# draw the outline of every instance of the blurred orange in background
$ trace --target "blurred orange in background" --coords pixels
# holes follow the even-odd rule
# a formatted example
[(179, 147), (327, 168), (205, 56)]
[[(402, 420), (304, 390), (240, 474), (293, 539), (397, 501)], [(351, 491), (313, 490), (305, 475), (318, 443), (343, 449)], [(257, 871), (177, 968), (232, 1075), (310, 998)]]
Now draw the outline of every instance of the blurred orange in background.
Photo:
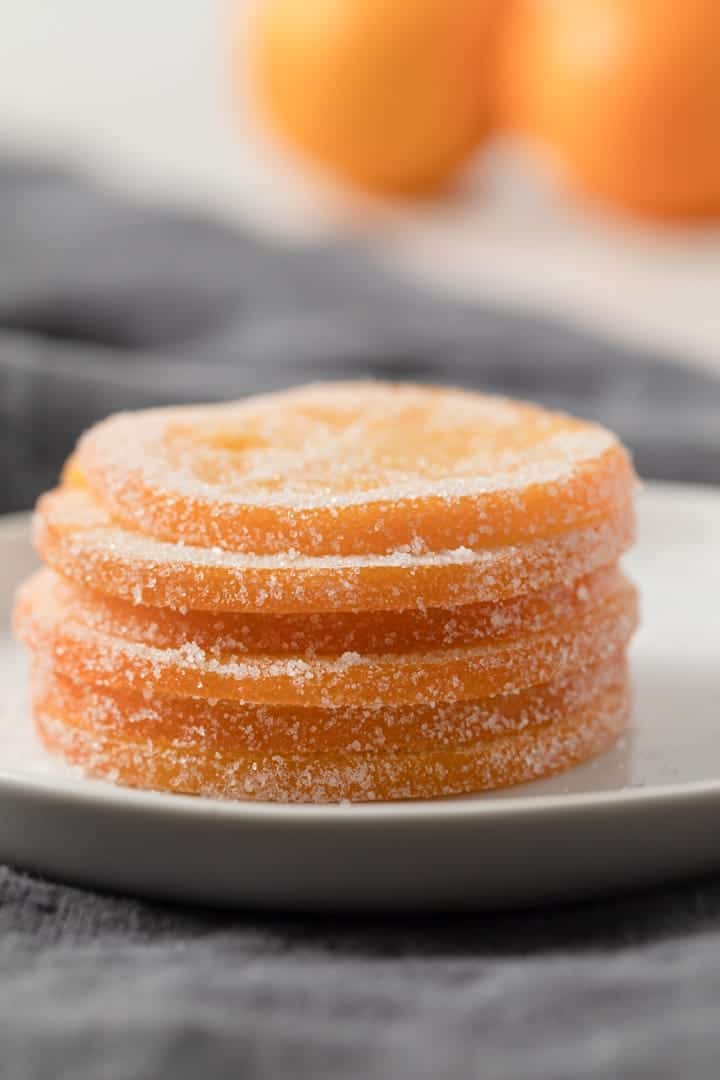
[[(247, 46), (258, 101), (273, 126), (288, 142), (352, 184), (386, 195), (425, 194), (447, 187), (490, 130), (494, 17), (504, 0), (259, 0), (250, 24)], [(240, 73), (246, 49), (243, 43), (243, 58), (236, 56), (235, 70)]]
[(546, 145), (566, 170), (571, 181), (586, 192), (620, 208), (657, 217), (692, 217), (720, 214), (720, 2), (716, 0), (513, 0), (508, 10), (499, 63), (499, 94), (505, 121)]
[(239, 77), (248, 59), (256, 98), (271, 126), (288, 142), (345, 181), (382, 195), (426, 195), (445, 188), (496, 130), (507, 129), (525, 136), (561, 165), (572, 186), (617, 208), (662, 219), (720, 216), (720, 0), (255, 0), (248, 38), (237, 32), (234, 70)]

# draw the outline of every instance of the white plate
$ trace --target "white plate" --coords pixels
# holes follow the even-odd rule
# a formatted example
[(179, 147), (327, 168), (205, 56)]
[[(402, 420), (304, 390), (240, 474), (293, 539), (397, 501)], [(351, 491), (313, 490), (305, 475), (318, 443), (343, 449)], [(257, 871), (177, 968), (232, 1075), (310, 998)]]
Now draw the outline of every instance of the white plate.
[[(636, 697), (633, 731), (616, 750), (561, 777), (497, 794), (437, 802), (319, 807), (232, 803), (132, 791), (84, 779), (46, 756), (34, 741), (22, 690), (23, 658), (9, 636), (6, 616), (0, 634), (0, 670), (5, 691), (0, 712), (0, 859), (73, 883), (177, 901), (292, 909), (365, 910), (507, 907), (612, 893), (720, 869), (720, 492), (695, 488), (649, 486), (640, 499), (641, 541), (628, 564), (642, 590), (644, 626), (633, 649)], [(16, 516), (0, 522), (0, 611), (9, 613), (13, 588), (35, 562), (28, 546), (28, 519)]]

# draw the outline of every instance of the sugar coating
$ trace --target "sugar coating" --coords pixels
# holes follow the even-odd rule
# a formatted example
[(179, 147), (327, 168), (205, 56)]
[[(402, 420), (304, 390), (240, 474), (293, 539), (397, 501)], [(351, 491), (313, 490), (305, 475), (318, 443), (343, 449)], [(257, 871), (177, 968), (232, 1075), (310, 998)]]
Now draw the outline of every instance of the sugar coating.
[(38, 597), (51, 592), (56, 602), (72, 610), (73, 619), (91, 629), (158, 648), (180, 648), (194, 644), (219, 660), (228, 654), (252, 654), (293, 655), (306, 659), (349, 652), (370, 653), (404, 652), (464, 646), (491, 639), (497, 641), (543, 631), (581, 618), (624, 586), (624, 577), (615, 566), (605, 567), (567, 586), (562, 584), (540, 593), (534, 592), (496, 604), (490, 603), (394, 612), (312, 613), (301, 615), (267, 615), (254, 613), (182, 612), (149, 607), (102, 596), (73, 584), (48, 570), (38, 572), (30, 588)]
[(626, 644), (638, 621), (635, 588), (623, 581), (616, 593), (578, 621), (540, 633), (503, 641), (491, 640), (479, 646), (410, 653), (369, 655), (352, 652), (310, 660), (292, 656), (224, 656), (217, 659), (192, 642), (177, 648), (163, 649), (114, 636), (76, 621), (73, 610), (51, 588), (38, 595), (37, 579), (20, 593), (16, 613), (16, 631), (32, 650), (51, 656), (54, 664), (78, 671), (97, 685), (115, 685), (119, 681), (167, 695), (241, 700), (258, 704), (292, 704), (322, 706), (451, 702), (518, 690), (548, 681), (560, 672), (594, 663), (612, 655)]
[(414, 753), (334, 754), (311, 756), (276, 754), (266, 756), (205, 754), (157, 744), (152, 740), (130, 744), (98, 732), (88, 733), (43, 710), (35, 709), (36, 728), (47, 749), (80, 766), (86, 774), (131, 786), (227, 799), (320, 803), (442, 797), (516, 784), (549, 776), (579, 763), (609, 748), (627, 727), (630, 707), (628, 689), (624, 687), (607, 692), (589, 709), (546, 726), (514, 734), (503, 734), (470, 747)]
[(60, 489), (41, 498), (35, 517), (35, 542), (43, 560), (60, 573), (86, 587), (139, 604), (182, 609), (289, 613), (370, 610), (407, 610), (495, 601), (560, 584), (568, 585), (597, 568), (612, 565), (634, 540), (634, 514), (630, 503), (616, 517), (553, 539), (477, 552), (464, 548), (428, 555), (397, 553), (387, 556), (253, 556), (153, 540), (114, 526), (108, 515), (86, 492)]
[[(213, 506), (221, 499), (249, 506), (288, 506), (301, 509), (350, 506), (375, 501), (401, 502), (421, 496), (479, 494), (538, 483), (560, 482), (576, 465), (592, 460), (617, 443), (615, 436), (604, 428), (504, 398), (459, 391), (364, 382), (324, 384), (212, 406), (168, 408), (118, 414), (92, 428), (82, 437), (78, 457), (80, 466), (98, 460), (108, 473), (139, 472), (148, 487), (204, 496)], [(424, 452), (404, 441), (407, 424), (424, 442)]]
[(257, 553), (350, 554), (425, 553), (463, 546), (478, 549), (553, 535), (611, 516), (632, 494), (633, 475), (629, 460), (613, 435), (601, 427), (530, 406), (466, 392), (380, 384), (327, 384), (223, 405), (122, 414), (99, 424), (81, 439), (68, 480), (87, 484), (117, 520), (148, 536), (171, 542), (181, 535), (194, 545)]
[(291, 754), (325, 753), (337, 750), (348, 753), (417, 752), (433, 749), (455, 749), (503, 734), (539, 727), (587, 709), (603, 694), (628, 683), (627, 661), (620, 652), (597, 665), (562, 674), (545, 685), (477, 701), (421, 706), (384, 706), (324, 709), (243, 705), (236, 702), (161, 697), (148, 691), (133, 691), (123, 687), (98, 688), (72, 678), (74, 673), (62, 674), (41, 658), (34, 663), (31, 683), (34, 703), (40, 711), (65, 718), (66, 722), (90, 733), (135, 743), (146, 741), (190, 753)]

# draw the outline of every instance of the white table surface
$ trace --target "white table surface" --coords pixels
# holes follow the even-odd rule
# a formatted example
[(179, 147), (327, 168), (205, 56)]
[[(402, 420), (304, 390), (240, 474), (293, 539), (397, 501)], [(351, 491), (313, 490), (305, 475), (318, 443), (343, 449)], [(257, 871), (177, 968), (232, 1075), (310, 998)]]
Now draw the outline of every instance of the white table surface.
[(536, 175), (531, 178), (511, 153), (497, 151), (471, 174), (456, 197), (442, 203), (399, 210), (348, 202), (260, 137), (247, 103), (234, 101), (228, 85), (224, 34), (227, 0), (61, 0), (0, 0), (0, 147), (73, 162), (103, 180), (141, 197), (197, 206), (219, 215), (291, 237), (320, 239), (330, 231), (358, 231), (370, 236), (385, 259), (446, 291), (566, 316), (616, 337), (680, 354), (689, 362), (720, 371), (720, 230), (650, 230), (559, 199)]

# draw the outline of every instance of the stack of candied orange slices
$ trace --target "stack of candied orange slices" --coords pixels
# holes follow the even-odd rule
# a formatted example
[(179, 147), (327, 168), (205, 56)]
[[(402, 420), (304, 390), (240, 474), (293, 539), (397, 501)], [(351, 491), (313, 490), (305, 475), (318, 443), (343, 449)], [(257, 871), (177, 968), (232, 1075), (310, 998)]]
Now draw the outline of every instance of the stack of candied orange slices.
[(439, 797), (506, 786), (551, 775), (609, 748), (629, 723), (630, 699), (626, 649), (637, 622), (636, 593), (617, 565), (633, 538), (635, 477), (628, 456), (612, 434), (598, 426), (509, 400), (454, 390), (371, 383), (321, 384), (222, 405), (151, 410), (114, 416), (84, 434), (59, 487), (39, 500), (35, 540), (46, 567), (21, 586), (15, 612), (16, 631), (31, 652), (34, 723), (44, 746), (90, 775), (137, 787), (234, 799), (323, 802)]

